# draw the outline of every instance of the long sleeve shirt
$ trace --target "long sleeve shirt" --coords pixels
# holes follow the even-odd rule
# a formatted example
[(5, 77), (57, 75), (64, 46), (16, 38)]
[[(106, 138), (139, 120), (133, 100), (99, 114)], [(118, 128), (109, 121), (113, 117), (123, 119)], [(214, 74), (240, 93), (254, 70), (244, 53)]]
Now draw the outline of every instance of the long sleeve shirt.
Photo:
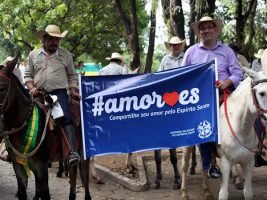
[(75, 71), (72, 56), (70, 52), (64, 49), (60, 48), (53, 54), (49, 56), (47, 54), (43, 48), (30, 52), (29, 57), (28, 64), (25, 68), (25, 72), (24, 79), (25, 83), (29, 81), (33, 81), (35, 86), (38, 88), (43, 88), (47, 91), (50, 92), (57, 89), (67, 89), (73, 87), (78, 87), (78, 77)]
[(190, 47), (185, 53), (184, 58), (181, 65), (182, 66), (207, 62), (213, 60), (217, 57), (218, 69), (218, 79), (221, 80), (225, 80), (230, 79), (233, 83), (235, 87), (236, 87), (243, 78), (243, 73), (238, 63), (236, 56), (231, 48), (225, 45), (220, 42), (217, 42), (214, 48), (211, 49), (205, 48), (202, 42), (200, 42)]
[(184, 52), (180, 52), (180, 53), (176, 58), (171, 55), (173, 54), (168, 54), (163, 57), (161, 61), (160, 66), (158, 70), (159, 71), (167, 70), (170, 69), (180, 67), (181, 65), (182, 59), (183, 61)]
[(120, 65), (115, 62), (110, 62), (110, 64), (104, 67), (99, 71), (99, 75), (119, 75), (123, 74), (123, 66)]

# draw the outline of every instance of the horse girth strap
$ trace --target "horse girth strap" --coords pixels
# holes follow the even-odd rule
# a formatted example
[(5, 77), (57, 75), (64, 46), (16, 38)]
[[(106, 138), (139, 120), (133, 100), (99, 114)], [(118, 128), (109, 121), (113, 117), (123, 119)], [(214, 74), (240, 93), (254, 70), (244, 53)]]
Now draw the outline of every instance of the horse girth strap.
[(51, 109), (49, 109), (46, 115), (45, 125), (42, 133), (41, 139), (39, 143), (31, 152), (27, 153), (22, 153), (15, 149), (11, 143), (8, 136), (6, 137), (5, 138), (5, 142), (7, 149), (9, 148), (14, 155), (19, 157), (22, 158), (28, 158), (34, 155), (39, 149), (45, 138), (46, 134), (47, 127), (51, 113)]

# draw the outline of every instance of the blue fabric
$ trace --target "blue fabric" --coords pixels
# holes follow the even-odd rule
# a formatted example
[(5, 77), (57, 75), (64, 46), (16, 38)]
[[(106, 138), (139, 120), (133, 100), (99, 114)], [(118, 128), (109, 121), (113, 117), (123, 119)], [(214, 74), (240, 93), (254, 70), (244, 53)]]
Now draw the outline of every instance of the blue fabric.
[(58, 101), (63, 111), (64, 115), (62, 122), (62, 126), (72, 125), (71, 113), (70, 110), (68, 101), (68, 97), (67, 90), (65, 89), (57, 89), (59, 90), (55, 90), (51, 92), (49, 92), (49, 94), (54, 95), (56, 95), (58, 97)]
[(160, 72), (148, 74), (136, 75), (92, 76), (80, 76), (80, 90), (82, 98), (81, 107), (82, 114), (84, 153), (85, 157), (91, 156), (134, 152), (161, 149), (174, 148), (184, 146), (190, 146), (203, 143), (217, 141), (218, 136), (217, 123), (217, 113), (215, 79), (215, 68), (214, 61), (206, 63), (177, 68)]

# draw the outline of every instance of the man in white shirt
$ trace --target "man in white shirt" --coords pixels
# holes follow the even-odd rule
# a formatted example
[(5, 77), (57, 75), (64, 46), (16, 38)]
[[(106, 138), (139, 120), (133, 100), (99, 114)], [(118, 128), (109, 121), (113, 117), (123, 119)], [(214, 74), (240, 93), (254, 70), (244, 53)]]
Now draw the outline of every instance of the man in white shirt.
[(178, 36), (175, 36), (171, 38), (170, 41), (166, 41), (165, 44), (166, 48), (171, 51), (169, 54), (165, 55), (161, 61), (160, 67), (159, 67), (158, 71), (161, 71), (170, 69), (178, 67), (180, 67), (181, 63), (183, 59), (184, 54), (183, 50), (185, 45), (185, 40), (181, 40)]
[(112, 53), (111, 57), (107, 57), (106, 60), (110, 60), (110, 63), (106, 66), (102, 68), (99, 72), (99, 75), (119, 75), (123, 74), (123, 69), (124, 59), (121, 54), (120, 54), (116, 52)]
[(256, 53), (253, 55), (257, 58), (253, 60), (251, 69), (257, 72), (260, 71), (261, 71), (261, 58), (264, 51), (264, 49), (259, 49), (257, 53)]

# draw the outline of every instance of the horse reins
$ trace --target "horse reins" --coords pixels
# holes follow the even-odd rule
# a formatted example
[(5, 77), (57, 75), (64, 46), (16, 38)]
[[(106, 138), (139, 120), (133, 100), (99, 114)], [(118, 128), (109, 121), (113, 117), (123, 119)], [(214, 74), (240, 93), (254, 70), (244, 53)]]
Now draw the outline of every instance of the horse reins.
[(3, 130), (0, 134), (1, 137), (4, 137), (5, 143), (7, 148), (10, 148), (13, 154), (14, 152), (15, 156), (17, 156), (21, 157), (25, 157), (27, 158), (32, 156), (37, 152), (44, 140), (46, 135), (47, 125), (48, 124), (51, 113), (51, 109), (48, 110), (46, 114), (45, 126), (44, 127), (42, 134), (41, 139), (38, 145), (30, 152), (26, 154), (24, 154), (15, 149), (11, 143), (9, 139), (9, 135), (16, 133), (20, 131), (25, 127), (26, 127), (28, 123), (27, 120), (29, 120), (31, 112), (32, 112), (34, 103), (35, 103), (41, 108), (43, 107), (36, 101), (34, 101), (34, 99), (32, 95), (31, 96), (32, 101), (31, 105), (31, 109), (27, 118), (23, 123), (22, 125), (16, 128), (12, 128), (12, 130), (8, 131), (4, 130), (4, 114), (6, 102), (8, 101), (8, 95), (10, 91), (11, 85), (11, 78), (2, 73), (0, 73), (0, 77), (1, 77), (9, 81), (8, 89), (7, 90), (6, 95), (4, 98), (4, 99), (0, 105), (1, 114), (0, 117), (0, 125)]
[[(263, 125), (261, 121), (260, 122), (261, 127), (263, 134), (261, 140), (257, 135), (257, 137), (259, 141), (259, 147), (257, 150), (253, 150), (248, 147), (240, 141), (230, 122), (230, 121), (227, 110), (227, 89), (225, 89), (223, 90), (224, 100), (224, 109), (227, 122), (231, 132), (233, 136), (239, 144), (248, 150), (256, 154), (260, 152), (263, 146), (263, 141), (266, 134), (265, 126)], [(257, 111), (257, 115), (260, 120), (260, 117), (264, 117), (265, 120), (267, 118), (262, 114), (267, 113), (267, 110), (265, 110), (260, 107), (256, 97), (255, 90), (254, 92), (253, 88), (260, 83), (267, 82), (267, 79), (262, 79), (262, 80), (251, 82), (251, 92), (253, 100), (253, 104), (255, 105)]]

